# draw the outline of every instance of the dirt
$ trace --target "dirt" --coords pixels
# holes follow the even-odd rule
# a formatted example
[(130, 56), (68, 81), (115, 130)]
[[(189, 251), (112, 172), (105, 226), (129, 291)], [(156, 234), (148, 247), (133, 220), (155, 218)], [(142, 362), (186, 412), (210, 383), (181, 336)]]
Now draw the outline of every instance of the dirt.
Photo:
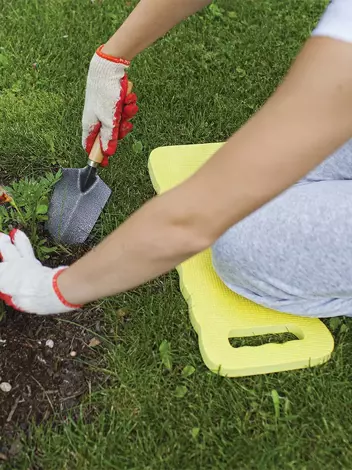
[[(53, 424), (64, 421), (68, 410), (74, 418), (74, 409), (95, 385), (108, 379), (91, 366), (98, 362), (103, 320), (103, 312), (98, 309), (87, 309), (68, 314), (55, 316), (39, 316), (18, 312), (0, 302), (0, 461), (9, 459), (16, 454), (20, 431), (28, 432), (30, 422), (41, 423), (51, 419)], [(52, 259), (44, 264), (53, 266), (71, 264), (74, 260), (55, 253)], [(74, 258), (78, 258), (87, 250), (87, 246), (75, 250)], [(10, 384), (11, 390), (7, 392), (2, 390), (2, 383)]]
[[(90, 390), (108, 380), (107, 376), (99, 372), (99, 364), (101, 360), (99, 353), (101, 337), (104, 333), (103, 328), (103, 312), (97, 308), (90, 308), (69, 314), (54, 316), (39, 316), (18, 312), (0, 302), (0, 468), (2, 461), (10, 460), (21, 450), (21, 434), (29, 431), (30, 422), (38, 424), (48, 421), (54, 426), (65, 421), (68, 411), (74, 420), (79, 411), (74, 411)], [(84, 254), (95, 243), (91, 237), (86, 244), (71, 249), (66, 252), (60, 251), (51, 254), (51, 258), (42, 264), (49, 266), (70, 265)], [(0, 171), (3, 185), (8, 179), (5, 171)], [(43, 236), (47, 236), (43, 226), (39, 224), (38, 233)]]
[[(52, 418), (62, 420), (66, 412), (76, 406), (97, 381), (101, 382), (102, 377), (85, 363), (94, 363), (99, 342), (101, 311), (88, 311), (54, 317), (50, 316), (43, 317), (17, 312), (7, 307), (4, 319), (0, 323), (0, 454), (7, 454), (10, 450), (7, 446), (16, 436), (19, 429), (26, 432), (31, 421), (39, 423)], [(5, 392), (1, 390), (2, 382), (10, 383), (11, 391)]]
[[(0, 323), (0, 383), (5, 382), (9, 383), (13, 389), (8, 393), (0, 391), (0, 434), (4, 435), (7, 431), (11, 432), (18, 424), (24, 431), (29, 421), (33, 419), (38, 423), (49, 418), (53, 414), (57, 415), (77, 404), (82, 396), (89, 390), (95, 378), (92, 369), (82, 363), (81, 358), (86, 362), (90, 359), (94, 361), (96, 354), (94, 347), (98, 347), (100, 326), (99, 311), (78, 312), (68, 315), (42, 317), (18, 312), (7, 307), (5, 317)], [(97, 339), (93, 348), (89, 346), (93, 338)]]

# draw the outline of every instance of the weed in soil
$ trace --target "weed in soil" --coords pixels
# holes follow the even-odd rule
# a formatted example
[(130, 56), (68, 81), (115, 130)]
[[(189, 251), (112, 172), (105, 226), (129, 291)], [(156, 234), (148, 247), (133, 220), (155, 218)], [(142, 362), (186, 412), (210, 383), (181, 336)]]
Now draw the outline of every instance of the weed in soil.
[(49, 200), (50, 193), (55, 185), (61, 177), (61, 171), (54, 173), (49, 173), (37, 179), (29, 178), (25, 177), (17, 181), (12, 182), (10, 186), (6, 187), (0, 186), (0, 231), (6, 233), (13, 228), (21, 228), (25, 230), (31, 241), (37, 256), (42, 261), (49, 258), (50, 254), (59, 251), (61, 247), (50, 245), (48, 239), (44, 236), (43, 229), (44, 223), (48, 220)]

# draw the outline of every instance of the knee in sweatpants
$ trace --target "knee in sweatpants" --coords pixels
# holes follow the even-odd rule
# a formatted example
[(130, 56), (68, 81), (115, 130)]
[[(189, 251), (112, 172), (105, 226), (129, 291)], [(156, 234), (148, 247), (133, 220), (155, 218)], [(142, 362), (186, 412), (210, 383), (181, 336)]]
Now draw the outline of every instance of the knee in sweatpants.
[(231, 268), (230, 264), (232, 259), (231, 252), (228, 241), (226, 239), (226, 233), (216, 241), (212, 248), (212, 263), (214, 268), (218, 275), (222, 278)]

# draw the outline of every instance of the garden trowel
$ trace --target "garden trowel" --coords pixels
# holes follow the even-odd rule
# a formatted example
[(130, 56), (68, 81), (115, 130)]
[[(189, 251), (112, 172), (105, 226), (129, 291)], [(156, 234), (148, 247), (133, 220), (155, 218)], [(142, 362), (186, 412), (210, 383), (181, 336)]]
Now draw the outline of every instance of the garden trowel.
[[(75, 169), (71, 168), (62, 170), (63, 175), (59, 182), (56, 184), (49, 208), (49, 216), (47, 227), (54, 240), (59, 243), (70, 244), (79, 244), (85, 242), (98, 219), (111, 194), (111, 190), (101, 179), (97, 174), (97, 170), (103, 159), (98, 135), (95, 141), (89, 156), (87, 166), (81, 169)], [(133, 85), (129, 80), (127, 94), (131, 93)]]
[(55, 186), (49, 209), (49, 216), (47, 227), (50, 233), (56, 242), (66, 244), (77, 244), (84, 243), (92, 230), (111, 194), (111, 190), (97, 174), (97, 170), (103, 159), (98, 136), (93, 146), (89, 156), (88, 162), (86, 167), (81, 169), (67, 168), (62, 170), (63, 175), (59, 182)]

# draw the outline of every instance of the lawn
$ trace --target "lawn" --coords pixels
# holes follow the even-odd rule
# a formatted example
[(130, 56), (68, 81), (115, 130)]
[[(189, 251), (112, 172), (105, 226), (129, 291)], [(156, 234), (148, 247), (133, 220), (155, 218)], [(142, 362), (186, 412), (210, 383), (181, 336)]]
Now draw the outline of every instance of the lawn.
[[(17, 438), (7, 461), (0, 459), (0, 467), (6, 469), (84, 470), (261, 469), (350, 469), (352, 456), (352, 417), (349, 406), (352, 401), (352, 322), (348, 320), (327, 322), (337, 340), (333, 358), (324, 366), (308, 370), (238, 379), (225, 379), (209, 372), (201, 360), (195, 334), (188, 319), (187, 307), (179, 291), (177, 274), (172, 273), (132, 292), (105, 300), (94, 306), (99, 324), (101, 344), (87, 357), (83, 354), (71, 360), (99, 374), (71, 413), (58, 413)], [(101, 175), (113, 190), (112, 199), (95, 229), (95, 239), (102, 239), (154, 194), (147, 170), (147, 159), (152, 149), (164, 145), (223, 141), (245, 122), (273, 91), (324, 9), (326, 0), (220, 0), (212, 7), (186, 21), (135, 60), (129, 73), (139, 97), (140, 112), (135, 121), (135, 131), (120, 145), (118, 155)], [(0, 181), (40, 175), (59, 165), (83, 166), (86, 159), (80, 143), (80, 124), (87, 68), (95, 48), (110, 36), (132, 8), (131, 3), (120, 0), (8, 0), (0, 5)], [(167, 340), (171, 348), (172, 369), (168, 370), (162, 362), (158, 347)], [(62, 320), (49, 320), (60, 338), (67, 324)], [(280, 412), (275, 411), (272, 395), (274, 389), (280, 396)], [(184, 366), (194, 366), (195, 372), (188, 377), (181, 376)], [(1, 440), (0, 453), (8, 455), (9, 443)], [(179, 393), (181, 385), (187, 387), (187, 394)], [(83, 319), (76, 316), (71, 320), (79, 324)], [(95, 321), (89, 321), (89, 328), (96, 329)]]

